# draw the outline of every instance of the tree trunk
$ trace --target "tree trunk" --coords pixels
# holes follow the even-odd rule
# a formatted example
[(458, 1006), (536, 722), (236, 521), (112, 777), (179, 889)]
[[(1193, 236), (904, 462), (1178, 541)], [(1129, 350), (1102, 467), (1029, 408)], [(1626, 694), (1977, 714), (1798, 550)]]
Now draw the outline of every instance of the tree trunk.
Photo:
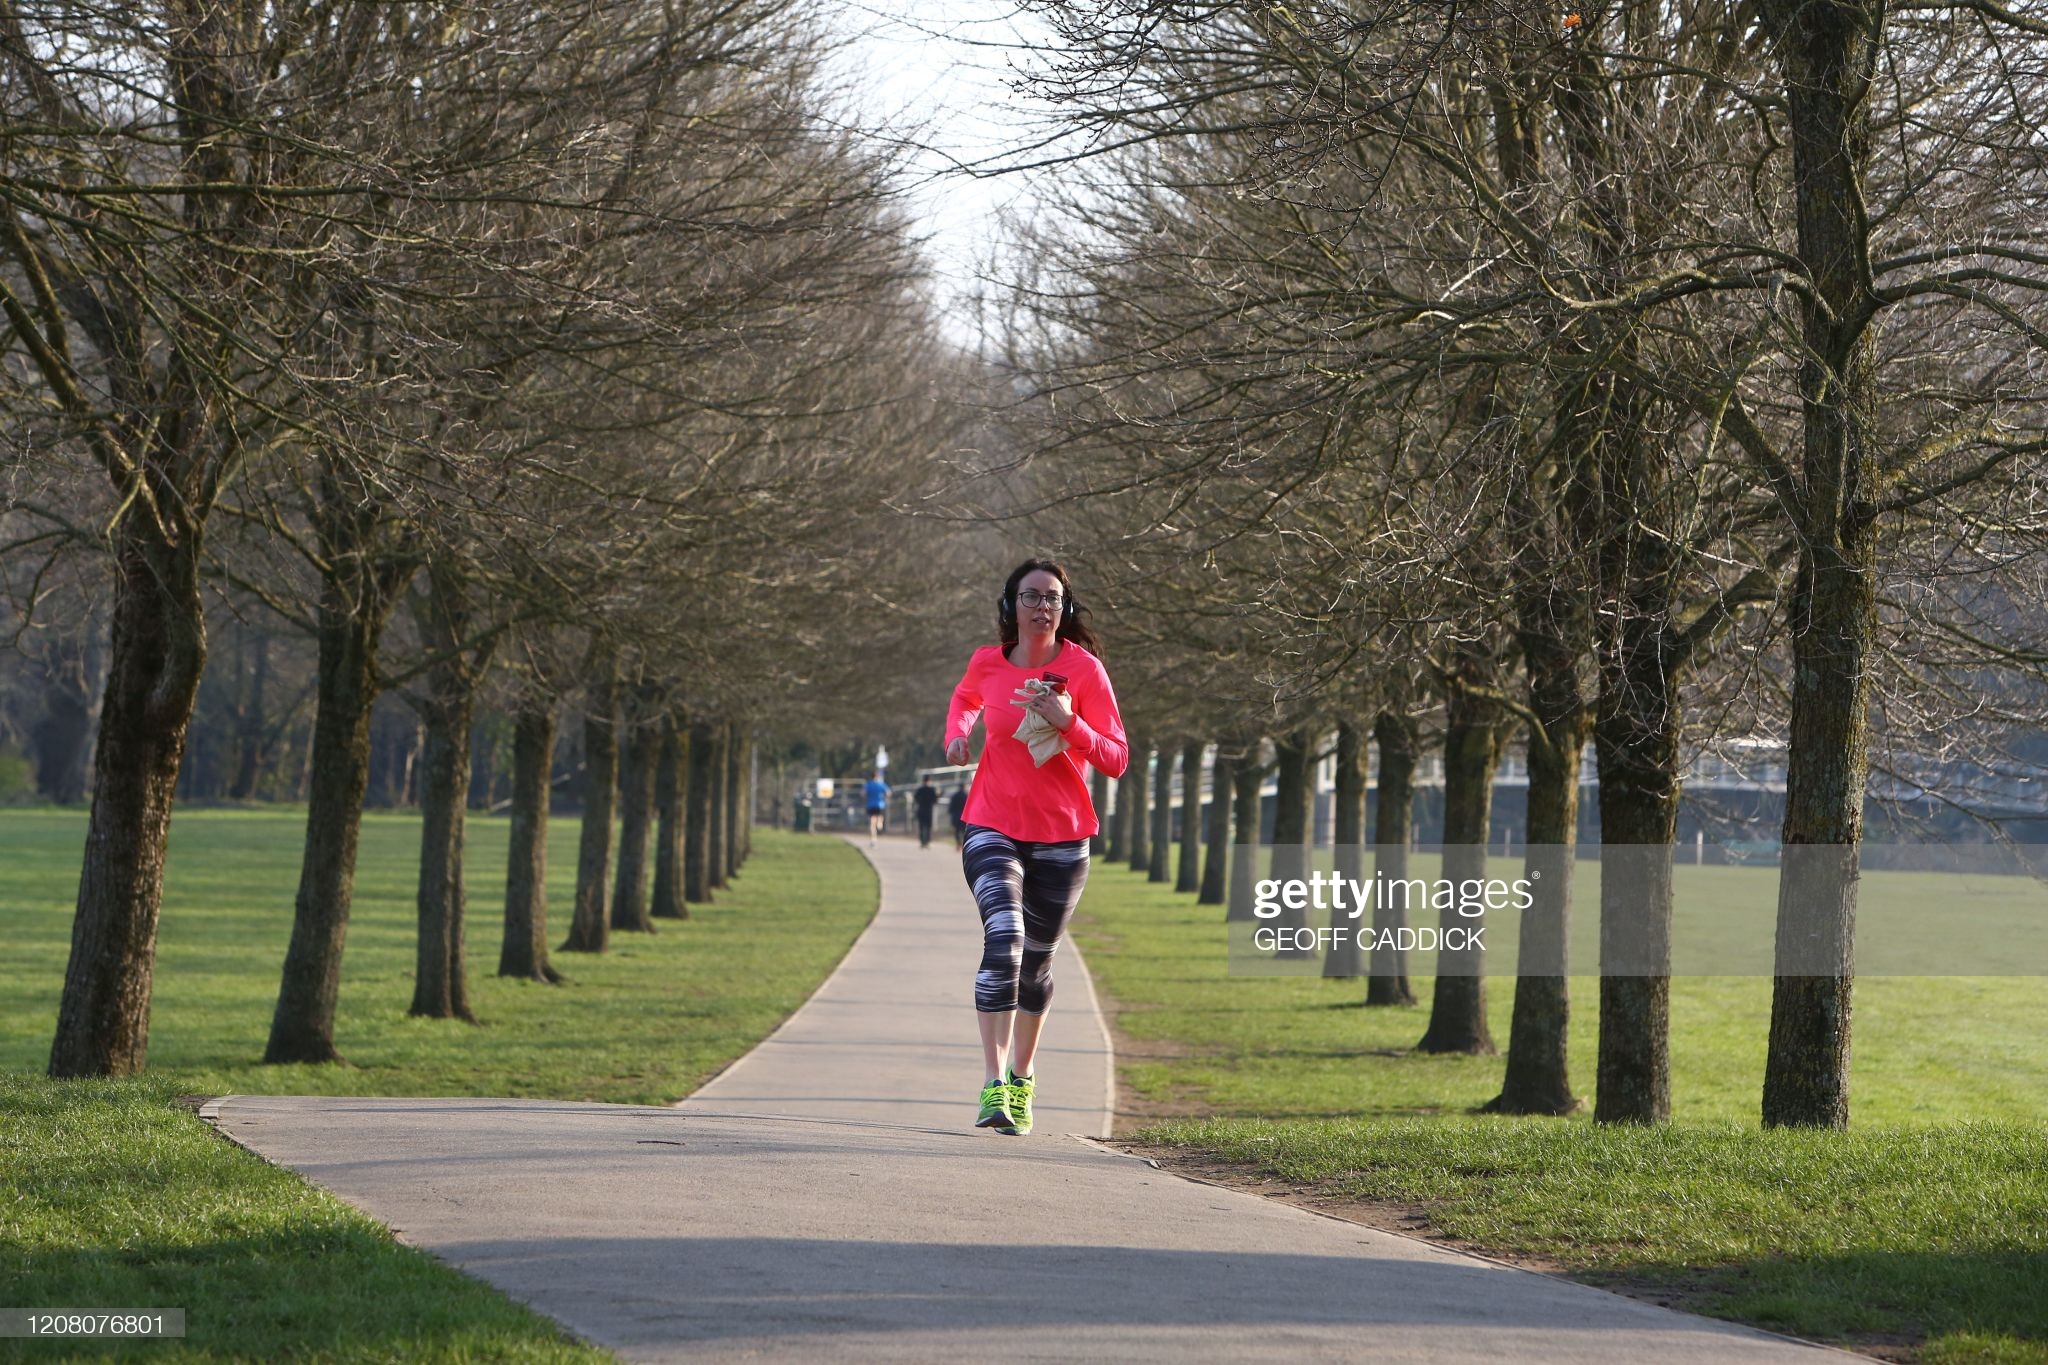
[(1198, 904), (1221, 905), (1226, 904), (1230, 833), (1230, 816), (1232, 785), (1232, 760), (1227, 756), (1225, 743), (1220, 740), (1216, 743), (1210, 778), (1210, 800), (1205, 823), (1206, 848), (1202, 877), (1198, 894)]
[(472, 735), (471, 760), (472, 767), (469, 794), (471, 810), (488, 811), (494, 808), (498, 801), (498, 783), (503, 771), (497, 761), (495, 736), (487, 726), (482, 726)]
[[(1363, 735), (1359, 727), (1347, 717), (1338, 720), (1333, 805), (1334, 870), (1344, 881), (1362, 883), (1365, 879), (1363, 853), (1366, 800), (1366, 779)], [(1334, 932), (1332, 946), (1324, 960), (1323, 975), (1327, 978), (1354, 978), (1365, 974), (1366, 962), (1360, 936), (1369, 932), (1370, 925), (1363, 915), (1352, 916), (1348, 896), (1341, 909), (1333, 896), (1329, 923)]]
[(1597, 400), (1611, 384), (1603, 375), (1588, 381), (1567, 370), (1554, 399), (1553, 439), (1540, 468), (1515, 481), (1508, 500), (1513, 521), (1516, 634), (1524, 660), (1532, 722), (1528, 728), (1527, 846), (1524, 875), (1532, 902), (1522, 911), (1518, 944), (1518, 971), (1503, 1089), (1487, 1107), (1493, 1112), (1558, 1115), (1581, 1107), (1569, 1082), (1567, 1053), (1570, 1017), (1568, 939), (1576, 849), (1579, 767), (1592, 724), (1580, 676), (1592, 647), (1591, 550), (1598, 543), (1596, 483), (1600, 442), (1616, 434), (1601, 421), (1614, 415)]
[(608, 897), (618, 756), (616, 722), (616, 660), (609, 650), (594, 649), (589, 664), (590, 683), (584, 711), (584, 766), (576, 889), (571, 928), (562, 951), (603, 953), (609, 949)]
[(317, 615), (319, 647), (315, 721), (308, 751), (308, 815), (292, 931), (265, 1056), (265, 1063), (320, 1063), (341, 1061), (335, 1038), (338, 991), (362, 817), (370, 776), (376, 701), (381, 687), (376, 665), (383, 630), (417, 568), (409, 554), (380, 552), (375, 539), (384, 507), (353, 467), (336, 453), (323, 451), (317, 461), (317, 479), (309, 516), (325, 566)]
[(742, 867), (751, 854), (751, 837), (757, 815), (756, 802), (756, 780), (758, 758), (755, 738), (750, 731), (743, 730), (738, 732), (737, 742), (742, 758), (739, 770), (742, 795), (739, 805), (739, 827), (738, 865)]
[(1853, 958), (1862, 801), (1867, 775), (1867, 683), (1874, 621), (1874, 555), (1867, 541), (1833, 558), (1811, 549), (1807, 552), (1822, 563), (1801, 571), (1792, 606), (1794, 677), (1778, 904), (1772, 1010), (1762, 1107), (1765, 1125), (1845, 1128), (1848, 1124)]
[(1199, 887), (1199, 870), (1202, 830), (1200, 793), (1204, 744), (1192, 741), (1184, 746), (1180, 763), (1182, 795), (1180, 841), (1175, 890), (1181, 892), (1196, 892)]
[(498, 975), (555, 984), (563, 979), (549, 962), (545, 888), (550, 797), (556, 729), (554, 699), (533, 698), (524, 703), (515, 716), (510, 836), (504, 930)]
[(1568, 934), (1576, 849), (1579, 766), (1591, 723), (1578, 681), (1583, 645), (1564, 637), (1557, 627), (1580, 618), (1573, 603), (1546, 601), (1523, 615), (1524, 662), (1530, 678), (1530, 706), (1543, 728), (1531, 728), (1528, 741), (1528, 823), (1524, 873), (1533, 901), (1522, 913), (1518, 943), (1518, 968), (1506, 1069), (1501, 1092), (1485, 1107), (1497, 1113), (1561, 1115), (1576, 1111), (1583, 1102), (1572, 1093), (1568, 1075), (1569, 991)]
[(708, 770), (705, 868), (708, 886), (714, 891), (726, 887), (726, 781), (727, 765), (726, 752), (728, 728), (722, 720), (709, 725), (710, 743)]
[(116, 567), (109, 670), (95, 753), (95, 780), (69, 959), (49, 1065), (52, 1077), (121, 1076), (141, 1071), (146, 1060), (155, 949), (168, 829), (185, 741), (207, 652), (203, 608), (198, 582), (198, 528), (182, 527), (183, 539), (166, 544), (130, 527), (143, 518), (123, 518)]
[(1150, 860), (1149, 840), (1151, 823), (1149, 805), (1151, 754), (1149, 747), (1134, 743), (1131, 747), (1133, 780), (1129, 783), (1130, 815), (1126, 831), (1129, 866), (1133, 872), (1149, 872)]
[(1150, 842), (1150, 854), (1146, 867), (1148, 882), (1163, 883), (1168, 880), (1168, 861), (1173, 849), (1171, 795), (1175, 753), (1169, 748), (1163, 748), (1158, 751), (1153, 777)]
[(1245, 755), (1233, 763), (1232, 774), (1233, 792), (1233, 855), (1230, 865), (1226, 921), (1254, 922), (1255, 885), (1257, 878), (1256, 851), (1261, 842), (1261, 792), (1263, 769), (1258, 756), (1259, 740), (1247, 740)]
[[(1502, 732), (1499, 705), (1455, 684), (1448, 693), (1445, 744), (1445, 810), (1441, 877), (1453, 885), (1486, 878), (1493, 778), (1500, 759)], [(1462, 946), (1439, 948), (1430, 1020), (1416, 1050), (1426, 1053), (1496, 1054), (1487, 1016), (1483, 950)], [(1441, 914), (1441, 928), (1471, 930), (1484, 926), (1484, 915), (1468, 915), (1451, 908)], [(1467, 658), (1473, 673), (1486, 668), (1485, 662)]]
[(471, 741), (475, 694), (483, 663), (462, 653), (469, 623), (465, 584), (434, 569), (419, 614), (427, 647), (440, 657), (427, 674), (428, 694), (419, 709), (427, 732), (420, 763), (422, 834), (417, 900), (418, 932), (415, 993), (409, 1013), (416, 1017), (474, 1019), (467, 994), (465, 959), (465, 818), (471, 774)]
[(73, 805), (85, 798), (86, 761), (93, 736), (95, 694), (105, 686), (99, 678), (103, 624), (96, 611), (79, 625), (80, 638), (54, 646), (43, 658), (42, 715), (30, 729), (37, 792), (58, 805)]
[(707, 721), (697, 720), (690, 724), (686, 758), (684, 853), (684, 899), (693, 905), (706, 903), (710, 896), (709, 844), (710, 836), (711, 771), (714, 755), (713, 729)]
[(1090, 855), (1092, 860), (1100, 860), (1105, 856), (1106, 840), (1104, 831), (1108, 828), (1109, 821), (1104, 814), (1108, 807), (1110, 778), (1098, 769), (1091, 773), (1091, 800), (1098, 826), (1097, 832), (1089, 838)]
[(1870, 156), (1867, 92), (1883, 45), (1885, 7), (1874, 0), (1817, 7), (1765, 0), (1761, 12), (1783, 74), (1793, 158), (1799, 257), (1815, 292), (1801, 296), (1803, 453), (1797, 520), (1801, 556), (1789, 614), (1794, 664), (1771, 1022), (1761, 1110), (1766, 1125), (1844, 1128), (1848, 1124), (1854, 930), (1867, 765), (1869, 684), (1875, 632), (1876, 525), (1868, 503), (1877, 496), (1877, 392), (1870, 321), (1876, 310), (1865, 180)]
[(1133, 803), (1133, 788), (1142, 781), (1135, 743), (1131, 747), (1131, 758), (1123, 775), (1116, 780), (1116, 797), (1105, 855), (1108, 861), (1115, 863), (1127, 863), (1129, 859), (1130, 828)]
[(686, 817), (683, 808), (685, 735), (672, 714), (662, 717), (655, 789), (657, 818), (651, 915), (656, 918), (686, 919), (690, 916), (683, 892), (682, 835)]
[[(1273, 849), (1270, 877), (1279, 880), (1302, 880), (1308, 876), (1310, 827), (1312, 815), (1312, 756), (1315, 736), (1312, 731), (1304, 726), (1275, 740), (1276, 776), (1276, 805), (1271, 844)], [(1307, 911), (1284, 906), (1270, 924), (1280, 928), (1295, 928), (1307, 926)]]
[(744, 736), (739, 721), (728, 722), (726, 745), (726, 810), (724, 824), (726, 844), (725, 872), (728, 880), (737, 875), (741, 864), (740, 851), (746, 817), (743, 793), (742, 759), (744, 746)]
[[(1409, 852), (1413, 828), (1413, 796), (1419, 744), (1415, 722), (1402, 711), (1382, 711), (1373, 722), (1379, 762), (1373, 843), (1375, 880), (1384, 883), (1408, 878)], [(1411, 1006), (1417, 1003), (1409, 977), (1406, 953), (1399, 945), (1398, 931), (1406, 926), (1405, 903), (1396, 897), (1377, 896), (1372, 921), (1375, 944), (1370, 959), (1366, 1004), (1370, 1006)]]
[(363, 809), (367, 794), (373, 710), (378, 690), (376, 657), (382, 632), (400, 587), (394, 568), (385, 567), (380, 584), (368, 574), (349, 574), (349, 581), (326, 581), (319, 606), (319, 655), (307, 822), (292, 929), (264, 1061), (271, 1064), (339, 1062), (335, 1030), (339, 985)]
[(234, 801), (248, 800), (255, 794), (265, 754), (266, 698), (268, 687), (270, 639), (267, 633), (259, 632), (255, 636), (253, 673), (248, 683), (246, 698), (236, 718), (236, 769), (227, 794)]
[(654, 932), (648, 904), (649, 881), (648, 868), (660, 738), (658, 722), (643, 705), (635, 705), (625, 729), (618, 775), (620, 819), (619, 852), (610, 918), (613, 932)]
[(1659, 622), (1638, 617), (1621, 622), (1622, 649), (1602, 662), (1601, 692), (1595, 730), (1602, 838), (1600, 1022), (1594, 1117), (1601, 1122), (1664, 1124), (1670, 1117), (1669, 1030), (1669, 975), (1672, 892), (1670, 847), (1675, 836), (1680, 790), (1677, 680), (1662, 656)]

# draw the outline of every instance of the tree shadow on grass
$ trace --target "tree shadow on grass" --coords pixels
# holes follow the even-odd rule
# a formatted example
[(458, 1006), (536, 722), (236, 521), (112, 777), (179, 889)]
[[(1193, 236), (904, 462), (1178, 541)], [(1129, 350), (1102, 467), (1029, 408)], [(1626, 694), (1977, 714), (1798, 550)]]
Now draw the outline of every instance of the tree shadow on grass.
[[(1990, 1208), (1978, 1242), (1951, 1250), (1850, 1250), (1799, 1255), (1763, 1255), (1708, 1264), (1661, 1259), (1614, 1265), (1630, 1254), (1629, 1246), (1567, 1237), (1561, 1246), (1516, 1245), (1444, 1234), (1428, 1200), (1347, 1196), (1338, 1192), (1342, 1177), (1310, 1186), (1263, 1172), (1259, 1164), (1225, 1161), (1196, 1149), (1154, 1145), (1142, 1131), (1124, 1140), (1123, 1149), (1154, 1158), (1170, 1171), (1308, 1206), (1326, 1215), (1487, 1255), (1542, 1272), (1564, 1275), (1635, 1299), (1808, 1339), (1837, 1343), (1889, 1359), (1980, 1365), (2048, 1362), (2048, 1252), (1986, 1248), (1982, 1243), (2013, 1242), (2021, 1230), (1996, 1221), (2018, 1215)], [(1469, 1181), (1500, 1174), (1466, 1163), (1457, 1172)], [(1596, 1256), (1611, 1261), (1607, 1266), (1588, 1266)]]
[(2012, 1359), (2012, 1344), (2024, 1343), (2024, 1358), (2048, 1357), (2048, 1254), (2016, 1252), (1870, 1252), (1807, 1257), (1770, 1257), (1706, 1267), (1661, 1263), (1578, 1273), (1581, 1280), (1674, 1307), (1789, 1333), (1899, 1356), (1931, 1347), (1941, 1359)]

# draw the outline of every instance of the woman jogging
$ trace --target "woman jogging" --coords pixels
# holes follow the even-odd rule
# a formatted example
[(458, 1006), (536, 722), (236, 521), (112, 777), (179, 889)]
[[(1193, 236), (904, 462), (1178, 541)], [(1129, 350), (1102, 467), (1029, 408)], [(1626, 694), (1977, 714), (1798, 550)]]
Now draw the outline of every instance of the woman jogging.
[(1088, 875), (1088, 840), (1098, 829), (1084, 764), (1116, 778), (1127, 768), (1128, 747), (1110, 680), (1095, 652), (1099, 646), (1059, 564), (1034, 558), (1010, 573), (998, 605), (999, 644), (976, 650), (953, 696), (945, 734), (947, 761), (958, 766), (969, 759), (968, 735), (989, 705), (984, 749), (963, 814), (963, 866), (983, 923), (984, 950), (973, 988), (986, 1071), (976, 1125), (1019, 1135), (1031, 1131), (1035, 1055), (1052, 991), (1050, 963)]

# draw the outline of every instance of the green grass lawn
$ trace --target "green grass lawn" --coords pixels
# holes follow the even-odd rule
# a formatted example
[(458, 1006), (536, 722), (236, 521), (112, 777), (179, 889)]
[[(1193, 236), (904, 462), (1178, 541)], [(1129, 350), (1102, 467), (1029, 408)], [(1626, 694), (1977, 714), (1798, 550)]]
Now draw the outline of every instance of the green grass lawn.
[[(660, 1104), (681, 1098), (764, 1036), (809, 996), (875, 911), (879, 891), (866, 861), (839, 840), (757, 830), (754, 855), (730, 887), (684, 922), (663, 921), (654, 935), (615, 935), (607, 955), (554, 954), (569, 982), (557, 987), (497, 978), (508, 822), (475, 816), (469, 821), (467, 952), (472, 1005), (480, 1025), (408, 1018), (416, 941), (414, 888), (419, 826), (410, 815), (372, 815), (365, 820), (340, 995), (336, 1040), (348, 1067), (261, 1066), (289, 933), (304, 816), (302, 812), (198, 810), (174, 820), (159, 941), (148, 1067), (191, 1092), (513, 1096)], [(0, 812), (0, 925), (11, 950), (0, 962), (0, 1071), (44, 1067), (64, 974), (84, 827), (82, 813), (47, 811)], [(560, 943), (573, 893), (576, 822), (551, 822), (549, 892), (551, 938)]]
[[(99, 1350), (0, 1339), (0, 1359), (125, 1356), (186, 1360), (451, 1361), (608, 1360), (490, 1289), (396, 1243), (377, 1223), (216, 1136), (175, 1097), (243, 1093), (516, 1096), (663, 1104), (685, 1095), (766, 1035), (813, 991), (874, 914), (879, 890), (866, 861), (841, 841), (757, 829), (753, 858), (716, 901), (650, 935), (615, 936), (610, 954), (554, 956), (571, 980), (559, 988), (497, 979), (507, 822), (470, 820), (468, 959), (475, 1024), (410, 1019), (418, 821), (407, 815), (374, 815), (365, 822), (336, 1029), (345, 1067), (261, 1066), (291, 915), (304, 813), (288, 810), (182, 812), (174, 823), (160, 933), (148, 1076), (128, 1082), (52, 1082), (42, 1078), (63, 977), (84, 828), (82, 812), (0, 811), (0, 928), (10, 948), (0, 966), (0, 1305), (83, 1309), (187, 1308), (188, 1338)], [(572, 895), (575, 824), (561, 820), (552, 826), (549, 907), (558, 943)]]
[(233, 1146), (172, 1102), (178, 1087), (167, 1080), (51, 1082), (17, 1073), (0, 1078), (0, 1284), (8, 1305), (41, 1308), (186, 1309), (185, 1338), (116, 1342), (0, 1340), (0, 1358), (49, 1360), (449, 1362), (602, 1362), (612, 1356), (564, 1337), (551, 1322), (393, 1239), (381, 1225), (297, 1177)]
[[(1540, 1258), (1586, 1277), (1663, 1295), (1704, 1311), (1801, 1334), (1914, 1350), (1925, 1361), (2048, 1362), (2048, 991), (2040, 979), (1869, 977), (1857, 983), (1853, 1129), (1849, 1135), (1760, 1130), (1757, 1119), (1771, 988), (1767, 978), (1681, 977), (1672, 982), (1674, 1126), (1661, 1130), (1603, 1129), (1586, 1120), (1493, 1119), (1470, 1112), (1499, 1090), (1501, 1059), (1410, 1054), (1425, 1025), (1430, 980), (1418, 979), (1419, 1009), (1364, 1009), (1363, 982), (1228, 977), (1222, 914), (1113, 865), (1093, 876), (1074, 929), (1117, 1020), (1123, 1132), (1164, 1152), (1287, 1183), (1317, 1199), (1424, 1208), (1431, 1230), (1498, 1253)], [(1597, 980), (1576, 980), (1571, 1076), (1590, 1101), (1597, 1041)], [(1492, 1032), (1506, 1046), (1513, 980), (1488, 981)]]

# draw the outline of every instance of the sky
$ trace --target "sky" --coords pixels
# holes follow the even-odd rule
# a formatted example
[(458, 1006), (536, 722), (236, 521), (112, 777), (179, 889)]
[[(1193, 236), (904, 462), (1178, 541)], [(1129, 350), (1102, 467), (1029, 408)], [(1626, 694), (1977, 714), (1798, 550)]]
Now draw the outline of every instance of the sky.
[(956, 172), (957, 164), (993, 166), (1012, 159), (1043, 111), (1011, 87), (1036, 45), (1044, 45), (1044, 29), (1004, 0), (842, 0), (834, 28), (844, 39), (834, 69), (863, 126), (888, 128), (918, 144), (909, 162), (919, 172), (912, 190), (913, 219), (929, 237), (926, 248), (953, 326), (972, 334), (972, 301), (998, 218), (1007, 210), (1030, 215), (1035, 202), (1031, 177), (1019, 172), (981, 179)]

